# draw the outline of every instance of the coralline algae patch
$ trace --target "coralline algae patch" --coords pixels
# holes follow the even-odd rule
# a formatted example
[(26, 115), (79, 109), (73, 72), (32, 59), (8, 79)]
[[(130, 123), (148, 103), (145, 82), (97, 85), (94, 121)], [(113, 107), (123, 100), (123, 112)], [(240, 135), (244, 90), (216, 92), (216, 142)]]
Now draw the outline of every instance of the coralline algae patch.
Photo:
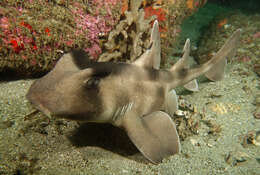
[(8, 69), (14, 70), (23, 74), (28, 74), (47, 71), (54, 66), (55, 61), (64, 53), (79, 47), (86, 50), (92, 58), (96, 59), (101, 50), (99, 43), (101, 35), (106, 35), (113, 27), (119, 19), (119, 10), (115, 10), (120, 7), (121, 1), (117, 0), (107, 0), (103, 1), (99, 0), (85, 2), (83, 1), (45, 1), (41, 0), (37, 1), (33, 0), (27, 0), (22, 2), (10, 1), (6, 1), (0, 2), (0, 34), (1, 38), (0, 59), (0, 71)]
[[(180, 24), (183, 18), (190, 15), (205, 3), (205, 0), (184, 1), (176, 0), (158, 1), (116, 0), (100, 0), (82, 1), (78, 0), (70, 1), (61, 1), (27, 0), (20, 2), (10, 0), (10, 1), (0, 1), (0, 34), (1, 38), (0, 57), (0, 71), (13, 70), (23, 75), (29, 75), (46, 72), (52, 69), (58, 59), (65, 53), (75, 48), (80, 48), (85, 50), (92, 59), (99, 59), (102, 54), (106, 61), (124, 61), (136, 59), (148, 46), (149, 34), (151, 27), (144, 24), (147, 23), (152, 23), (152, 19), (157, 18), (159, 21), (163, 39), (162, 43), (163, 55), (163, 59), (167, 56), (169, 51), (165, 48), (171, 48), (180, 32)], [(111, 37), (116, 42), (114, 47), (107, 47), (111, 42)], [(123, 22), (130, 13), (135, 13), (135, 16), (129, 17), (126, 23)], [(144, 28), (136, 28), (137, 24)]]

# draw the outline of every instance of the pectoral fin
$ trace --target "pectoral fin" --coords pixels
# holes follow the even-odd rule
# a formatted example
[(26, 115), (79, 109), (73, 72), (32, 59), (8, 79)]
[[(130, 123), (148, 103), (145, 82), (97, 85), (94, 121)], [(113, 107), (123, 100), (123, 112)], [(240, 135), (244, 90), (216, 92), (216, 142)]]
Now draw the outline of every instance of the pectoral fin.
[(127, 118), (123, 126), (131, 140), (143, 155), (153, 163), (161, 163), (162, 159), (175, 154), (180, 151), (180, 143), (178, 134), (174, 123), (167, 113), (157, 111), (143, 117), (135, 116), (134, 114), (126, 116)]
[(175, 90), (174, 89), (169, 92), (168, 93), (166, 97), (165, 104), (165, 112), (171, 116), (175, 115), (174, 114), (178, 109), (178, 98)]

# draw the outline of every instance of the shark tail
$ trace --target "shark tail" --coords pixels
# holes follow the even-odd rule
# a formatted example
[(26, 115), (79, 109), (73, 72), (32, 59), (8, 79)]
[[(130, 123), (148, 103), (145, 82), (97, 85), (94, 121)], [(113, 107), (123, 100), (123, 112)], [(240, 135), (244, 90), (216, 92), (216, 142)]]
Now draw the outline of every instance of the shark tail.
[(175, 80), (177, 78), (178, 80), (173, 81), (170, 85), (170, 89), (172, 89), (178, 86), (187, 84), (188, 83), (193, 80), (199, 76), (203, 74), (208, 78), (213, 81), (217, 81), (222, 79), (224, 75), (224, 68), (226, 64), (226, 59), (232, 55), (232, 56), (235, 54), (237, 46), (238, 45), (241, 31), (241, 29), (237, 29), (232, 35), (226, 42), (218, 52), (214, 55), (212, 59), (196, 68), (188, 69), (184, 67), (180, 69), (174, 65), (170, 70)]

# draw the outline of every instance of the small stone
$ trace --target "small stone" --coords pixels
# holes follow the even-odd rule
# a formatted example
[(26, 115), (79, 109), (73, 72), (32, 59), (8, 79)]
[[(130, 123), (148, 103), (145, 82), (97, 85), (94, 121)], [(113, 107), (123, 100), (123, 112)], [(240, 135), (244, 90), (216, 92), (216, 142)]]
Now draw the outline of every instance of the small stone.
[(125, 173), (129, 173), (127, 170), (123, 169), (122, 172)]
[(174, 113), (178, 116), (185, 116), (185, 112), (181, 110), (178, 110)]
[(260, 107), (258, 107), (254, 113), (253, 116), (254, 114), (255, 119), (260, 119)]
[(195, 139), (190, 139), (191, 144), (195, 146), (200, 146), (199, 141)]
[(247, 45), (247, 48), (251, 48), (255, 47), (255, 43), (250, 43), (252, 44)]
[(211, 148), (213, 147), (213, 145), (209, 143), (207, 143), (207, 146)]
[(250, 131), (244, 136), (243, 140), (243, 144), (242, 142), (243, 147), (246, 147), (248, 144), (252, 144), (256, 146), (260, 146), (260, 131)]
[(236, 52), (243, 54), (244, 53), (246, 53), (249, 52), (245, 49), (240, 48), (236, 50), (238, 51)]
[(237, 154), (235, 154), (235, 159), (236, 157), (237, 162), (242, 162), (246, 161), (249, 157), (249, 155), (244, 152), (237, 152)]
[(250, 158), (245, 152), (241, 152), (240, 151), (236, 152), (229, 152), (225, 158), (226, 163), (230, 164), (231, 166), (235, 166), (248, 160), (248, 158)]
[(225, 24), (224, 27), (224, 29), (228, 29), (231, 25), (229, 24)]

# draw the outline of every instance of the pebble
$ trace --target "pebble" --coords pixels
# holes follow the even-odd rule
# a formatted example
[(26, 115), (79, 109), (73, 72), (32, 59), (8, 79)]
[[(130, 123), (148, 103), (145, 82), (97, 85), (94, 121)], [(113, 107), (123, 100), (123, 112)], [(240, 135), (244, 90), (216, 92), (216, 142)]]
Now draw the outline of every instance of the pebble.
[(227, 29), (231, 27), (231, 24), (225, 24), (224, 27), (224, 29)]
[(238, 49), (237, 50), (238, 53), (243, 53), (241, 54), (246, 53), (248, 52), (246, 49), (240, 48)]
[(239, 164), (240, 163), (244, 162), (248, 160), (249, 157), (250, 159), (249, 155), (244, 152), (236, 151), (238, 152), (229, 152), (226, 157), (225, 160), (226, 162), (232, 166), (235, 166)]
[(258, 107), (254, 113), (253, 116), (254, 114), (255, 119), (260, 119), (260, 107)]
[(246, 45), (246, 48), (251, 48), (255, 47), (255, 43), (250, 43), (252, 44)]
[(200, 146), (200, 144), (198, 140), (194, 139), (191, 138), (190, 141), (192, 145), (196, 146)]
[(180, 110), (178, 110), (174, 113), (178, 116), (185, 116), (185, 115), (184, 111)]

